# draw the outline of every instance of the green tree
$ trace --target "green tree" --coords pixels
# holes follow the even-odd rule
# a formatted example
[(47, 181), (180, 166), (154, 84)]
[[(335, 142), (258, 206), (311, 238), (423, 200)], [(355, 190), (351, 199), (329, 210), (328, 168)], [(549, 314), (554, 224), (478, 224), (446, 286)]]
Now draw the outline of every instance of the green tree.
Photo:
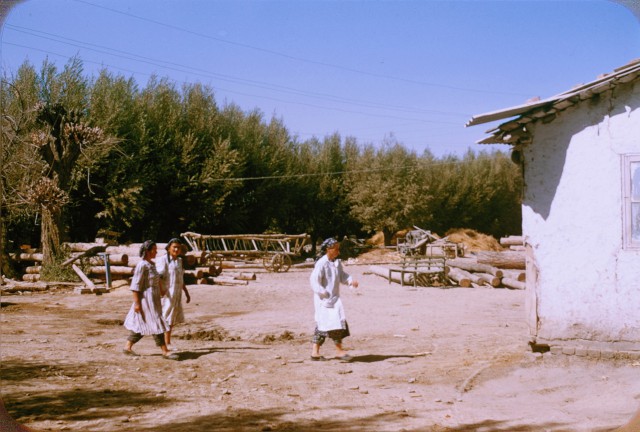
[(419, 213), (422, 207), (421, 201), (429, 198), (423, 195), (424, 190), (419, 174), (418, 158), (414, 152), (410, 152), (392, 138), (387, 139), (383, 146), (377, 149), (371, 146), (367, 146), (362, 153), (355, 170), (350, 176), (350, 191), (351, 213), (362, 225), (365, 230), (378, 230), (383, 232), (385, 245), (389, 245), (393, 234), (398, 230), (412, 224), (419, 217)]

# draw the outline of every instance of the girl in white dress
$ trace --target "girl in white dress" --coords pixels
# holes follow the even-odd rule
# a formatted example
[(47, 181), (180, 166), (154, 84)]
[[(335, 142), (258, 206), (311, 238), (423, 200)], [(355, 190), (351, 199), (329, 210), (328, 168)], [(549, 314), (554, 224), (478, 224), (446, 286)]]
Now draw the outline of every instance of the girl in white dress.
[(159, 275), (165, 288), (165, 295), (162, 299), (162, 312), (166, 323), (170, 328), (164, 332), (165, 341), (167, 348), (171, 351), (175, 350), (171, 345), (171, 333), (175, 325), (184, 322), (184, 314), (182, 304), (182, 292), (184, 292), (186, 299), (186, 303), (190, 303), (190, 295), (184, 282), (184, 273), (182, 257), (181, 258), (183, 244), (181, 240), (177, 238), (172, 238), (166, 246), (167, 254), (157, 260), (156, 266)]
[(347, 361), (352, 359), (342, 347), (342, 340), (350, 334), (343, 305), (340, 296), (340, 284), (344, 283), (357, 289), (359, 283), (345, 272), (341, 263), (337, 258), (340, 252), (340, 245), (334, 238), (328, 238), (321, 246), (321, 252), (325, 253), (316, 263), (310, 277), (311, 287), (314, 293), (314, 305), (316, 326), (312, 341), (312, 347), (311, 360), (316, 361), (326, 360), (320, 354), (320, 348), (327, 337), (333, 340), (336, 350), (336, 358)]
[(156, 345), (161, 348), (164, 358), (174, 360), (179, 358), (177, 354), (170, 353), (166, 346), (164, 339), (164, 332), (168, 329), (162, 316), (161, 302), (162, 290), (160, 279), (153, 261), (157, 253), (157, 245), (152, 240), (146, 240), (140, 248), (140, 255), (143, 259), (136, 265), (130, 288), (133, 295), (133, 303), (124, 321), (124, 325), (130, 332), (123, 353), (132, 356), (139, 356), (131, 349), (144, 335), (153, 335)]

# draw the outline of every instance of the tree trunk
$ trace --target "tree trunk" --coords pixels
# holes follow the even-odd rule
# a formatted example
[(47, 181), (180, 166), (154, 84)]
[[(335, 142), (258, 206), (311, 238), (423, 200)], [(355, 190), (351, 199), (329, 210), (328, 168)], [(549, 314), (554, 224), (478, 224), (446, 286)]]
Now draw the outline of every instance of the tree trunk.
[(59, 224), (58, 225), (59, 216), (59, 212), (53, 212), (46, 207), (42, 206), (41, 208), (42, 212), (41, 231), (41, 239), (43, 258), (42, 262), (43, 266), (51, 265), (55, 262), (55, 258), (58, 254), (60, 245)]

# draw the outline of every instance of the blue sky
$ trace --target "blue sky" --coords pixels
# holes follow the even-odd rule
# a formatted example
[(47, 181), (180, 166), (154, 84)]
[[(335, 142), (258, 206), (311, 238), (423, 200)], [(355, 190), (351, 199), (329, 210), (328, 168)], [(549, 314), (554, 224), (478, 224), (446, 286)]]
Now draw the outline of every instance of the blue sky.
[(86, 73), (95, 75), (102, 66), (127, 77), (133, 76), (142, 89), (152, 74), (169, 78), (179, 86), (184, 82), (199, 82), (213, 87), (218, 105), (233, 103), (246, 111), (259, 109), (267, 121), (275, 115), (299, 141), (339, 132), (342, 137), (355, 136), (360, 144), (379, 144), (391, 136), (420, 155), (426, 148), (438, 156), (498, 148), (474, 144), (491, 125), (463, 127), (472, 115), (514, 106), (536, 96), (548, 97), (589, 81), (640, 56), (640, 22), (624, 6), (608, 0), (541, 1), (459, 1), (193, 0), (25, 0), (12, 9), (5, 21), (0, 40), (0, 57), (4, 75), (11, 76), (26, 59), (38, 68), (46, 57), (61, 67), (74, 54), (84, 60)]

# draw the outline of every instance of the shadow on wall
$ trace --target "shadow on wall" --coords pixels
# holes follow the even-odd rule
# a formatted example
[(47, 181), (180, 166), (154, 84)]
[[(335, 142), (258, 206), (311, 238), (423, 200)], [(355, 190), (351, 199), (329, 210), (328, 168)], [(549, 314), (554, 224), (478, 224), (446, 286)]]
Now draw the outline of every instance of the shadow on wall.
[[(526, 192), (522, 204), (531, 208), (535, 214), (539, 214), (545, 221), (549, 217), (552, 204), (555, 198), (566, 165), (568, 148), (574, 136), (589, 127), (605, 122), (607, 117), (619, 115), (625, 113), (625, 104), (618, 101), (613, 109), (598, 96), (580, 104), (577, 109), (570, 108), (557, 114), (557, 118), (548, 125), (540, 124), (534, 128), (534, 142), (524, 148), (524, 187)], [(596, 172), (597, 166), (585, 166), (585, 175), (591, 175)], [(544, 141), (541, 130), (553, 137), (553, 142)], [(570, 121), (577, 117), (579, 121)]]

